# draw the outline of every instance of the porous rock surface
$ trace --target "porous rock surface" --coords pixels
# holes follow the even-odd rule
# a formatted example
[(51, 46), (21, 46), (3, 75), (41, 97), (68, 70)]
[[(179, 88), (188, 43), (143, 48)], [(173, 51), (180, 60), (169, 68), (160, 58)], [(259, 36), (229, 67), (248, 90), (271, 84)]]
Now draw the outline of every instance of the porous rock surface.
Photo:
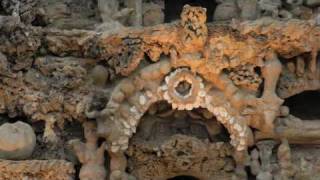
[[(112, 0), (4, 0), (0, 2), (0, 156), (0, 179), (107, 179), (147, 179), (168, 179), (195, 178), (203, 180), (218, 179), (319, 179), (319, 170), (320, 116), (318, 110), (320, 82), (319, 50), (320, 46), (319, 1), (311, 0), (223, 0), (209, 1)], [(24, 122), (15, 122), (22, 118)]]

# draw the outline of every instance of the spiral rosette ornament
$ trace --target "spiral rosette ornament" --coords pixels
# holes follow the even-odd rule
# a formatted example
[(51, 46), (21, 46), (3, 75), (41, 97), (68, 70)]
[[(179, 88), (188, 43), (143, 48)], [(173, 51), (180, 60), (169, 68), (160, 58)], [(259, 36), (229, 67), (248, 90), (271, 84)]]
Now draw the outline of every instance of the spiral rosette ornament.
[(191, 110), (195, 108), (201, 107), (204, 103), (204, 98), (206, 94), (205, 88), (202, 78), (197, 75), (186, 68), (179, 68), (172, 72), (167, 76), (165, 78), (164, 84), (160, 88), (161, 93), (162, 91), (163, 98), (171, 104), (173, 109), (184, 110)]

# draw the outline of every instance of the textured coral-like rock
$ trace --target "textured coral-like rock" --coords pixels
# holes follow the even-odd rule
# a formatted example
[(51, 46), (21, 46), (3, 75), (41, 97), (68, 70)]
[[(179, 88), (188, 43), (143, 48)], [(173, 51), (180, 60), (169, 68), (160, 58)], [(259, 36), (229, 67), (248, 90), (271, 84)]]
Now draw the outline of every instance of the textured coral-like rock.
[(246, 89), (251, 90), (254, 92), (258, 92), (257, 91), (262, 82), (262, 80), (258, 73), (256, 72), (255, 71), (254, 66), (250, 65), (242, 65), (244, 66), (239, 66), (234, 69), (231, 69), (229, 76), (229, 77), (234, 83), (236, 85)]
[(18, 161), (0, 160), (0, 179), (7, 180), (13, 180), (11, 179), (19, 180), (30, 179), (28, 178), (43, 180), (49, 180), (53, 179), (60, 180), (73, 180), (75, 171), (72, 163), (61, 160), (34, 160)]
[[(98, 120), (98, 134), (107, 140), (107, 149), (111, 159), (111, 178), (130, 177), (125, 172), (127, 161), (125, 154), (130, 146), (130, 140), (141, 127), (140, 121), (147, 112), (151, 114), (158, 111), (153, 109), (156, 102), (164, 101), (174, 108), (162, 113), (161, 117), (167, 117), (172, 114), (180, 118), (187, 114), (196, 119), (201, 119), (196, 111), (207, 111), (206, 127), (211, 127), (208, 122), (218, 124), (226, 129), (230, 136), (230, 148), (235, 150), (232, 155), (236, 164), (235, 172), (245, 177), (244, 168), (246, 164), (247, 150), (258, 141), (266, 139), (288, 139), (289, 143), (319, 144), (319, 123), (299, 119), (290, 115), (290, 111), (282, 105), (284, 99), (307, 90), (318, 90), (320, 86), (319, 79), (319, 67), (317, 61), (319, 46), (320, 28), (312, 20), (318, 17), (317, 11), (311, 1), (247, 0), (236, 1), (231, 8), (241, 11), (234, 14), (236, 19), (257, 19), (260, 15), (275, 17), (240, 22), (235, 20), (230, 24), (206, 23), (206, 10), (201, 7), (192, 7), (187, 5), (183, 8), (180, 21), (146, 28), (121, 28), (121, 30), (104, 32), (102, 27), (99, 32), (78, 30), (64, 31), (49, 27), (61, 27), (59, 17), (64, 19), (78, 2), (70, 1), (58, 1), (51, 6), (39, 10), (35, 16), (32, 12), (37, 9), (34, 0), (3, 0), (0, 10), (3, 14), (13, 16), (0, 16), (0, 112), (12, 118), (23, 116), (31, 123), (45, 122), (44, 132), (38, 131), (46, 140), (58, 144), (65, 140), (60, 137), (66, 122), (73, 121), (85, 122), (88, 118)], [(134, 8), (137, 25), (141, 22), (141, 1), (129, 1), (120, 5)], [(274, 172), (268, 168), (258, 171), (255, 166), (255, 174), (262, 178), (270, 178)], [(132, 18), (125, 16), (131, 9), (127, 9), (111, 19), (120, 21)], [(61, 25), (68, 30), (76, 26), (78, 21), (73, 21), (68, 28), (63, 20)], [(87, 16), (94, 17), (95, 3), (91, 10), (82, 12)], [(257, 167), (257, 161), (269, 161), (270, 157), (253, 157)], [(34, 25), (49, 25), (45, 28), (30, 26), (30, 23)], [(78, 1), (89, 5), (92, 1)], [(173, 162), (172, 169), (179, 168)], [(89, 23), (89, 29), (94, 29), (93, 25)], [(48, 21), (44, 19), (55, 14)], [(169, 155), (172, 160), (178, 157)], [(177, 112), (178, 108), (186, 113)], [(299, 20), (290, 17), (305, 19)]]
[(152, 3), (144, 3), (143, 6), (143, 25), (146, 26), (152, 26), (164, 23), (164, 16), (165, 16), (163, 11), (163, 7), (160, 6), (160, 5)]
[(238, 9), (236, 1), (230, 0), (226, 0), (228, 1), (221, 1), (221, 5), (220, 3), (215, 10), (214, 15), (214, 20), (220, 21), (231, 20), (233, 19), (231, 18), (237, 18), (239, 15), (240, 10)]
[(240, 18), (244, 20), (254, 20), (258, 18), (260, 14), (260, 11), (258, 5), (258, 1), (256, 0), (238, 0), (237, 3), (237, 4), (241, 11)]
[(39, 0), (5, 0), (1, 1), (0, 5), (7, 15), (12, 15), (17, 17), (19, 16), (24, 23), (29, 24), (36, 19), (36, 15), (40, 13), (37, 9), (37, 8), (39, 4)]
[[(139, 140), (133, 142), (133, 146), (129, 147), (129, 155), (132, 159), (129, 163), (132, 168), (131, 170), (133, 175), (140, 179), (168, 179), (177, 176), (181, 174), (188, 175), (201, 179), (208, 180), (212, 178), (230, 179), (232, 174), (227, 171), (234, 169), (233, 162), (231, 158), (232, 150), (229, 144), (221, 142), (215, 143), (204, 142), (196, 138), (182, 135), (175, 135), (169, 139), (160, 143), (160, 145), (156, 147), (151, 146), (146, 142)], [(212, 158), (207, 159), (208, 155)]]

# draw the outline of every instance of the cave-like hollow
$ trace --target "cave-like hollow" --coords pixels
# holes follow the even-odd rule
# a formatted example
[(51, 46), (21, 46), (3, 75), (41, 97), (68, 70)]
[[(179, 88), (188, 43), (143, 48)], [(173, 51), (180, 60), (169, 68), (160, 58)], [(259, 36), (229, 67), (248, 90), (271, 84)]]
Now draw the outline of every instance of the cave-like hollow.
[(200, 180), (198, 178), (191, 176), (178, 176), (174, 177), (167, 180)]
[(303, 120), (320, 120), (320, 113), (319, 109), (320, 105), (320, 92), (318, 91), (305, 91), (303, 92), (295, 95), (285, 99), (285, 101), (283, 105), (288, 106), (290, 110), (290, 114), (295, 116)]

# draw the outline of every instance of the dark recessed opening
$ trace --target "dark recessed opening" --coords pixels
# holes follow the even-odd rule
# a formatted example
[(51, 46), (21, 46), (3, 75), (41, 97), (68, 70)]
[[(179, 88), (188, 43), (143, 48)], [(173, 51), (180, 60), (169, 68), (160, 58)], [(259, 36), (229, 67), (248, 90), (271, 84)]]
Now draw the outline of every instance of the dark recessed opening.
[(37, 14), (34, 19), (31, 23), (33, 26), (38, 26), (43, 27), (47, 26), (47, 23), (44, 16), (42, 15)]
[(174, 177), (167, 180), (199, 180), (199, 179), (192, 176), (178, 176)]
[(189, 82), (185, 80), (180, 82), (179, 83), (176, 88), (175, 88), (178, 93), (183, 96), (185, 96), (189, 94), (191, 90), (192, 86), (193, 85), (189, 83)]
[(207, 10), (207, 21), (210, 22), (213, 20), (213, 16), (216, 6), (216, 2), (213, 0), (165, 0), (165, 7), (164, 11), (165, 15), (165, 22), (171, 22), (175, 20), (180, 19), (180, 16), (182, 9), (184, 5), (188, 4), (192, 6), (201, 6), (206, 8)]
[(290, 111), (290, 115), (291, 114), (301, 119), (306, 120), (320, 120), (320, 113), (319, 109), (320, 105), (320, 92), (318, 91), (306, 91), (299, 94), (290, 97), (286, 99), (285, 100), (284, 105), (289, 107)]

